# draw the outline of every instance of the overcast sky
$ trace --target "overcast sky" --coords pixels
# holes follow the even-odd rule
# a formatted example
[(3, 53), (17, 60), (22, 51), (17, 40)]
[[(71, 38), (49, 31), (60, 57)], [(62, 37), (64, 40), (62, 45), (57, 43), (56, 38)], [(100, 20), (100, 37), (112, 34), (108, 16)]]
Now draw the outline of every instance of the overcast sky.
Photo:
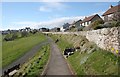
[(60, 27), (65, 23), (67, 22), (72, 23), (74, 21), (78, 21), (76, 20), (82, 19), (86, 16), (89, 16), (97, 13), (98, 14), (101, 16), (109, 7), (111, 5), (115, 6), (119, 4), (116, 2), (3, 2), (2, 5), (2, 30), (5, 29), (18, 29), (26, 27), (37, 28), (45, 27), (50, 28), (56, 27), (56, 26)]

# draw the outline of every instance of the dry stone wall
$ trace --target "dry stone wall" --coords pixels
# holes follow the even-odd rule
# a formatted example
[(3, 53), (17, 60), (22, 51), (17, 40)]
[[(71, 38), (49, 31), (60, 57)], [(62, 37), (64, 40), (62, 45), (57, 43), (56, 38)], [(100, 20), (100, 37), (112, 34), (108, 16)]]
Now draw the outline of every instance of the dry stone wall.
[(120, 37), (120, 33), (119, 30), (120, 32), (120, 27), (118, 28), (119, 27), (115, 27), (113, 28), (107, 28), (96, 30), (91, 31), (87, 31), (86, 36), (86, 37), (88, 40), (93, 42), (97, 44), (97, 46), (103, 49), (108, 50), (116, 54), (116, 52), (117, 54), (119, 50), (120, 52), (120, 39), (117, 37)]
[(103, 49), (111, 51), (113, 53), (118, 54), (120, 51), (120, 27), (114, 27), (112, 28), (105, 28), (96, 30), (88, 31), (73, 32), (45, 32), (45, 33), (60, 34), (73, 34), (85, 36), (88, 40), (97, 44), (97, 46)]

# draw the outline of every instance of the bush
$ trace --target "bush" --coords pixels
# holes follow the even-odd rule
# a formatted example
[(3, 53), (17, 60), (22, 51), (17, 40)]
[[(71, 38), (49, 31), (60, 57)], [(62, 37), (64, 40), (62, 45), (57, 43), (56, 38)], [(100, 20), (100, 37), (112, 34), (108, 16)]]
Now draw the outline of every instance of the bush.
[(84, 27), (85, 26), (80, 26), (82, 27), (78, 28), (78, 31), (83, 31)]
[(21, 32), (21, 37), (26, 37), (30, 34), (26, 31), (22, 31), (24, 32)]
[(115, 25), (116, 27), (120, 26), (120, 21), (118, 21)]
[(116, 27), (120, 26), (120, 21), (110, 21), (112, 22), (108, 22), (104, 23), (103, 27), (106, 28)]
[(12, 36), (13, 39), (17, 39), (18, 38), (18, 34), (17, 33), (13, 33)]
[(101, 28), (99, 29), (103, 28), (102, 25), (103, 23), (104, 25), (104, 21), (102, 20), (97, 20), (95, 21), (88, 26), (83, 29), (83, 30), (87, 31), (85, 30), (91, 30), (98, 29)]
[(14, 34), (7, 34), (4, 39), (6, 41), (11, 41), (18, 38), (18, 34), (16, 33), (12, 33)]
[(103, 24), (100, 24), (98, 25), (94, 28), (94, 30), (99, 29), (105, 28), (103, 26)]
[(35, 28), (32, 33), (34, 34), (38, 32)]
[(93, 29), (97, 29), (97, 26), (99, 29), (102, 25), (100, 24), (104, 24), (104, 21), (102, 20), (98, 20), (94, 21), (94, 22), (90, 24), (90, 27)]
[(7, 34), (4, 39), (6, 41), (12, 41), (13, 40), (12, 35), (13, 34)]

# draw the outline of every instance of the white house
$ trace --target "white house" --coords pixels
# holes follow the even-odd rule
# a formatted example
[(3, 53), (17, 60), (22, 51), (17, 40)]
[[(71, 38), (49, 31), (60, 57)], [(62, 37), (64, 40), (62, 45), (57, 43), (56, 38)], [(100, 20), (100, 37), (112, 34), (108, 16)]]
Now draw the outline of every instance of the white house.
[(80, 26), (88, 26), (93, 22), (97, 20), (102, 20), (102, 19), (97, 13), (96, 15), (88, 16), (90, 17), (85, 17), (80, 24)]
[(120, 13), (120, 5), (114, 6), (111, 5), (109, 9), (102, 15), (104, 17), (104, 21), (107, 22), (113, 20), (113, 19), (116, 15)]

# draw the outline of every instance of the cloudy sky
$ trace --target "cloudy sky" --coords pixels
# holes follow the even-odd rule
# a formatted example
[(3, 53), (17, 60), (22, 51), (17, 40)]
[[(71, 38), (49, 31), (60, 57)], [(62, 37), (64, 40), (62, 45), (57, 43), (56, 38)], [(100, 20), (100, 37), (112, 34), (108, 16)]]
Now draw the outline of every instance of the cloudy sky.
[(110, 5), (112, 5), (114, 6), (118, 4), (117, 2), (3, 2), (2, 5), (2, 30), (9, 29), (18, 29), (26, 27), (37, 28), (45, 27), (50, 28), (56, 27), (56, 26), (60, 27), (65, 23), (67, 22), (72, 23), (74, 21), (78, 21), (76, 20), (82, 19), (86, 16), (89, 16), (97, 13), (97, 14), (101, 15), (108, 9)]

